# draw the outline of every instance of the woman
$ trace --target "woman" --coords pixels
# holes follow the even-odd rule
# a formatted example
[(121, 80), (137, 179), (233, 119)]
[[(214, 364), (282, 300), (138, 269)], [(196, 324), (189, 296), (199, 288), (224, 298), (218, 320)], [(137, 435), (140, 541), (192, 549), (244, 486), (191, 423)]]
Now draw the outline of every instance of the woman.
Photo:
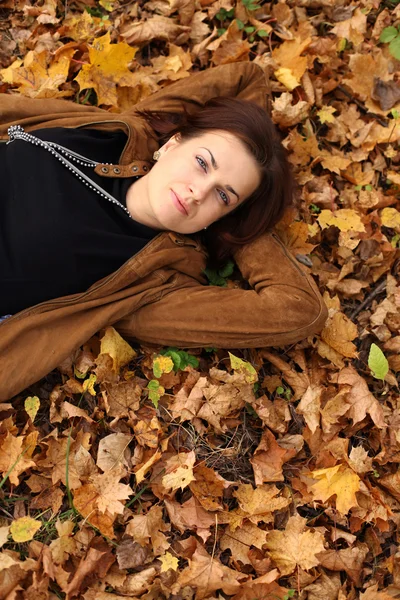
[[(253, 64), (241, 63), (212, 69), (170, 86), (121, 115), (57, 100), (31, 100), (9, 95), (0, 96), (2, 135), (6, 146), (6, 189), (2, 220), (3, 235), (1, 312), (16, 312), (0, 324), (0, 399), (7, 399), (47, 373), (103, 326), (114, 325), (123, 335), (145, 342), (189, 347), (212, 346), (231, 348), (288, 344), (320, 330), (327, 314), (315, 284), (273, 234), (264, 234), (276, 223), (291, 198), (291, 179), (284, 154), (266, 114), (268, 90), (263, 71)], [(207, 259), (204, 242), (215, 264), (233, 255), (243, 275), (253, 288), (249, 290), (206, 287), (203, 272)], [(240, 101), (254, 101), (260, 108)]]

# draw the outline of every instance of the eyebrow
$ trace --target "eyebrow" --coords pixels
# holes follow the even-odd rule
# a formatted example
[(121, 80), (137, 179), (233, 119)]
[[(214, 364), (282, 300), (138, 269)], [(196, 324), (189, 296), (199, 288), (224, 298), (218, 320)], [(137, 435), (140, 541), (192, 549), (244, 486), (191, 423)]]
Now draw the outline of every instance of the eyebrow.
[[(213, 155), (209, 149), (204, 147), (201, 147), (205, 150), (210, 154), (211, 159), (211, 163), (214, 169), (217, 170), (219, 167)], [(229, 185), (225, 185), (225, 188), (236, 196), (239, 201), (240, 199), (240, 198), (236, 191)]]

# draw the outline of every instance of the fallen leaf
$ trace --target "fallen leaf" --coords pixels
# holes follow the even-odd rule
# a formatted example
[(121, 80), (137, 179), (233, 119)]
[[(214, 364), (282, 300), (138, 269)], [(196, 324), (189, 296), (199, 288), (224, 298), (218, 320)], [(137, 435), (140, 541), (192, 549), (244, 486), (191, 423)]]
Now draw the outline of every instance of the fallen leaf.
[[(118, 372), (122, 366), (124, 366), (132, 360), (136, 356), (136, 352), (132, 348), (118, 333), (112, 326), (105, 329), (105, 333), (101, 340), (100, 351), (100, 356), (103, 354), (107, 354), (112, 357), (114, 371)], [(100, 38), (102, 41), (97, 51), (101, 53), (102, 44), (109, 45), (109, 40), (107, 39)], [(103, 54), (102, 61), (107, 61), (107, 69), (112, 71), (113, 65), (113, 61), (108, 62)], [(112, 72), (113, 73), (112, 77), (117, 78), (121, 86), (121, 81), (119, 78), (119, 69)], [(102, 84), (106, 85), (106, 79), (102, 74), (100, 78), (104, 79)]]
[(126, 532), (129, 535), (138, 543), (142, 546), (146, 546), (151, 541), (153, 552), (155, 556), (163, 555), (170, 546), (170, 544), (163, 532), (169, 531), (170, 527), (163, 519), (163, 511), (161, 506), (154, 506), (144, 515), (136, 515), (127, 523)]
[(240, 560), (245, 565), (251, 564), (248, 555), (249, 549), (253, 546), (261, 550), (266, 541), (268, 533), (267, 531), (262, 530), (252, 523), (246, 523), (233, 532), (228, 527), (219, 541), (221, 550), (225, 550), (229, 548), (231, 550), (232, 556), (235, 560)]
[(40, 401), (38, 397), (36, 396), (32, 396), (34, 397), (28, 397), (25, 399), (24, 406), (25, 409), (32, 421), (33, 422), (38, 411), (40, 407)]
[(336, 508), (340, 514), (346, 515), (352, 507), (358, 507), (356, 495), (360, 488), (360, 479), (356, 473), (341, 463), (333, 467), (313, 471), (309, 474), (316, 482), (310, 484), (309, 489), (315, 499), (325, 502), (334, 495), (336, 495)]
[(195, 477), (193, 473), (193, 467), (196, 460), (195, 453), (192, 451), (188, 453), (180, 453), (168, 459), (166, 463), (166, 473), (162, 478), (162, 484), (167, 491), (174, 491), (180, 488), (182, 490), (195, 480)]
[(102, 438), (99, 442), (96, 465), (104, 472), (109, 471), (115, 468), (123, 468), (128, 467), (131, 452), (128, 447), (134, 437), (121, 433), (115, 433)]
[(168, 552), (165, 553), (165, 554), (157, 558), (161, 561), (161, 572), (165, 572), (171, 569), (171, 570), (176, 571), (178, 567), (179, 562), (178, 559)]
[(30, 517), (26, 516), (27, 517), (22, 517), (13, 521), (10, 527), (10, 534), (13, 540), (18, 543), (26, 542), (32, 540), (37, 531), (41, 528), (42, 524), (41, 522)]
[(297, 515), (290, 517), (285, 530), (281, 531), (276, 530), (268, 532), (266, 544), (269, 554), (278, 567), (282, 576), (291, 575), (297, 566), (305, 570), (308, 570), (318, 565), (320, 562), (316, 555), (320, 552), (324, 552), (323, 535), (317, 531), (313, 532), (306, 527), (307, 520)]

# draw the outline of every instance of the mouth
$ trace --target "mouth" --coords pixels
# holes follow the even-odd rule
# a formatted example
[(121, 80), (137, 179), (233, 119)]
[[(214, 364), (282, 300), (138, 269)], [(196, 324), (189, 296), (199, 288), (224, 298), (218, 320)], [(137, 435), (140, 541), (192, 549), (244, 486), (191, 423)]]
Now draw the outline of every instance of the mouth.
[(188, 216), (189, 213), (188, 208), (186, 204), (182, 198), (172, 190), (171, 191), (172, 199), (174, 204), (181, 214)]

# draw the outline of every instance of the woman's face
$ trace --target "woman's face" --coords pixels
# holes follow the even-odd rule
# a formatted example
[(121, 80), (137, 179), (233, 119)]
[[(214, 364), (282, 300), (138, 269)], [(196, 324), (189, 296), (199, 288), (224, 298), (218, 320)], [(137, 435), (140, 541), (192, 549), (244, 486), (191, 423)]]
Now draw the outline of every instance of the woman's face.
[(160, 158), (147, 175), (141, 178), (141, 191), (146, 199), (147, 224), (155, 228), (175, 231), (179, 233), (188, 234), (199, 231), (231, 212), (257, 189), (260, 182), (260, 173), (258, 165), (239, 139), (227, 132), (216, 130), (189, 140), (180, 140), (179, 136), (175, 136), (160, 148)]

